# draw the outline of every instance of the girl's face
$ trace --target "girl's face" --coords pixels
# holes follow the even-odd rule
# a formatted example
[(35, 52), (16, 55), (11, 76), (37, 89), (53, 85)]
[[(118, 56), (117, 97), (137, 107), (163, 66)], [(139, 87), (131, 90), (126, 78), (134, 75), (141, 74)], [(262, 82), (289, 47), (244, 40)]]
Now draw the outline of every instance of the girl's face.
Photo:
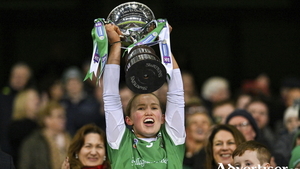
[(213, 157), (216, 164), (222, 163), (225, 167), (226, 166), (233, 163), (232, 154), (233, 152), (236, 148), (235, 140), (232, 134), (228, 131), (224, 130), (220, 130), (220, 131), (216, 133), (212, 143), (213, 147), (212, 146), (213, 152)]
[(85, 138), (84, 143), (78, 154), (78, 157), (81, 162), (84, 166), (95, 166), (102, 165), (105, 160), (105, 145), (101, 137), (98, 133), (90, 133), (85, 136)]
[(156, 137), (156, 135), (160, 129), (162, 123), (163, 125), (164, 121), (164, 115), (163, 115), (161, 110), (159, 101), (154, 95), (150, 94), (142, 94), (138, 96), (137, 96), (133, 102), (132, 103), (131, 113), (130, 117), (126, 116), (126, 122), (128, 125), (132, 125), (136, 136), (139, 138), (145, 138)]

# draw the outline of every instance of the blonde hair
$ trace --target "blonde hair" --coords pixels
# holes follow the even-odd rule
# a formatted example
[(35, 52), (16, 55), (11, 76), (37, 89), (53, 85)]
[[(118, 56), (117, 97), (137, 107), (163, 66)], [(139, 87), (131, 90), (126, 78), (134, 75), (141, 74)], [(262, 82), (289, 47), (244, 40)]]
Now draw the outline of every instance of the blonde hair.
[(205, 81), (202, 87), (202, 94), (203, 98), (209, 100), (212, 95), (217, 92), (221, 89), (227, 89), (229, 87), (229, 83), (228, 80), (222, 77), (214, 76), (216, 77), (211, 77)]
[(38, 115), (38, 123), (39, 123), (41, 127), (45, 127), (45, 123), (44, 121), (46, 117), (50, 117), (52, 115), (52, 111), (56, 109), (61, 109), (65, 111), (64, 107), (58, 102), (56, 101), (51, 101), (47, 103), (40, 111)]
[(13, 112), (12, 116), (13, 120), (19, 120), (23, 119), (27, 117), (27, 103), (29, 102), (28, 97), (30, 93), (35, 92), (37, 94), (38, 94), (37, 90), (33, 89), (27, 89), (23, 91), (19, 92), (15, 98), (13, 105)]

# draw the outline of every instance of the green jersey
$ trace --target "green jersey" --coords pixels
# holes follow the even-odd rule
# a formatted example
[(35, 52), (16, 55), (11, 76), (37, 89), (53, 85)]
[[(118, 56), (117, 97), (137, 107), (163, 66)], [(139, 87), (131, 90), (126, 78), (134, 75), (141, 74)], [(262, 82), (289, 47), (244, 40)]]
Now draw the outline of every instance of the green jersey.
[(113, 169), (170, 169), (181, 169), (183, 161), (185, 145), (183, 144), (175, 146), (165, 129), (165, 125), (162, 125), (161, 131), (157, 134), (157, 140), (150, 142), (145, 141), (137, 138), (133, 132), (128, 129), (126, 129), (121, 142), (119, 149), (113, 149), (108, 145), (108, 152), (110, 161), (111, 159), (111, 164)]

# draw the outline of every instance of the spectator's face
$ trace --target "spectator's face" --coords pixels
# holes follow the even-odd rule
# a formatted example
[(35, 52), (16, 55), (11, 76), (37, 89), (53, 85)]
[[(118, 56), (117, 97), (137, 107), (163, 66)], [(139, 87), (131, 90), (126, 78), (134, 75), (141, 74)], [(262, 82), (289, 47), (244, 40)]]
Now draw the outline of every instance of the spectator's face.
[(27, 98), (26, 109), (27, 117), (31, 118), (35, 118), (40, 108), (40, 99), (38, 93), (34, 90), (30, 90), (28, 93)]
[(233, 163), (232, 154), (235, 149), (236, 149), (236, 144), (233, 135), (228, 131), (224, 130), (220, 130), (215, 136), (213, 140), (213, 157), (216, 164), (221, 163), (225, 166), (226, 165), (231, 164)]
[(65, 130), (65, 126), (66, 120), (65, 113), (64, 109), (60, 108), (56, 108), (56, 109), (51, 110), (51, 115), (48, 117), (46, 117), (46, 127), (47, 127), (57, 132), (63, 132)]
[(66, 90), (69, 95), (77, 94), (81, 92), (82, 92), (83, 86), (82, 80), (81, 82), (80, 80), (75, 78), (70, 78), (72, 79), (67, 80), (66, 85)]
[(264, 103), (260, 102), (255, 102), (251, 104), (250, 104), (247, 109), (251, 114), (255, 120), (257, 124), (260, 129), (264, 128), (267, 124), (269, 119), (268, 116), (268, 109), (266, 105)]
[(230, 93), (228, 89), (226, 88), (220, 88), (217, 92), (213, 93), (211, 97), (211, 101), (215, 103), (216, 102), (218, 102), (229, 99), (230, 95)]
[(293, 88), (295, 89), (290, 89), (287, 94), (286, 102), (286, 106), (289, 107), (293, 105), (294, 104), (294, 100), (297, 99), (299, 99), (300, 97), (300, 89), (298, 88)]
[(194, 95), (195, 93), (195, 87), (193, 77), (189, 74), (183, 74), (182, 78), (183, 80), (184, 93), (188, 95), (190, 97)]
[(249, 122), (245, 117), (241, 116), (236, 116), (232, 118), (231, 118), (229, 122), (227, 123), (234, 126), (244, 135), (244, 136), (246, 140), (247, 141), (256, 139), (255, 138), (256, 134), (253, 128)]
[(120, 90), (120, 95), (122, 103), (123, 108), (126, 108), (129, 101), (134, 95), (132, 91), (128, 88), (122, 88), (124, 89)]
[(234, 167), (243, 168), (258, 168), (258, 166), (262, 167), (266, 167), (266, 169), (269, 165), (269, 163), (265, 163), (261, 165), (261, 164), (257, 157), (257, 151), (247, 150), (240, 156), (235, 156), (234, 159)]
[(27, 67), (23, 66), (19, 66), (21, 67), (16, 67), (16, 68), (12, 70), (10, 78), (10, 84), (12, 88), (18, 91), (24, 89), (24, 88), (28, 82), (28, 81), (30, 77), (30, 71)]
[(187, 138), (198, 142), (202, 142), (206, 140), (210, 129), (211, 124), (209, 119), (207, 115), (200, 113), (194, 113), (196, 114), (192, 114), (187, 117), (187, 125), (186, 130)]
[(132, 125), (136, 136), (139, 138), (146, 138), (155, 137), (164, 121), (164, 117), (162, 113), (158, 99), (153, 95), (151, 94), (142, 94), (138, 96), (137, 96), (133, 102), (132, 103), (131, 113), (130, 117), (126, 116), (126, 122), (128, 125)]
[(102, 165), (105, 159), (105, 145), (99, 134), (95, 133), (90, 133), (85, 136), (85, 138), (84, 143), (78, 154), (79, 159), (83, 165), (88, 167)]
[(285, 125), (288, 131), (288, 132), (292, 132), (296, 130), (300, 125), (300, 121), (299, 123), (298, 117), (290, 117), (288, 118), (287, 119)]
[(64, 93), (63, 87), (61, 83), (57, 83), (55, 84), (52, 86), (51, 86), (50, 90), (50, 94), (52, 99), (58, 101), (63, 97)]
[(226, 119), (229, 114), (233, 112), (235, 108), (230, 104), (226, 104), (219, 106), (213, 109), (213, 116), (217, 123), (224, 124), (225, 124)]
[(247, 95), (243, 95), (239, 96), (237, 100), (236, 107), (238, 109), (245, 109), (246, 105), (251, 101), (251, 96)]

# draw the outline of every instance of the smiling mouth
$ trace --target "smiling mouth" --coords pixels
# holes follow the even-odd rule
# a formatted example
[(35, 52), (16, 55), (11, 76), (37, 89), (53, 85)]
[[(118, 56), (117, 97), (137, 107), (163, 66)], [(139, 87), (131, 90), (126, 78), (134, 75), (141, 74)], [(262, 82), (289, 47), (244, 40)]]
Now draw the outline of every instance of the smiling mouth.
[(226, 158), (231, 157), (231, 154), (222, 154), (219, 156)]
[(89, 161), (97, 161), (99, 159), (95, 157), (93, 157), (95, 158), (91, 157), (87, 159), (91, 160)]
[(144, 122), (146, 124), (153, 124), (154, 122), (154, 120), (149, 118), (147, 119), (145, 119)]
[(205, 132), (201, 129), (197, 129), (196, 133), (197, 131), (197, 134), (203, 134)]

